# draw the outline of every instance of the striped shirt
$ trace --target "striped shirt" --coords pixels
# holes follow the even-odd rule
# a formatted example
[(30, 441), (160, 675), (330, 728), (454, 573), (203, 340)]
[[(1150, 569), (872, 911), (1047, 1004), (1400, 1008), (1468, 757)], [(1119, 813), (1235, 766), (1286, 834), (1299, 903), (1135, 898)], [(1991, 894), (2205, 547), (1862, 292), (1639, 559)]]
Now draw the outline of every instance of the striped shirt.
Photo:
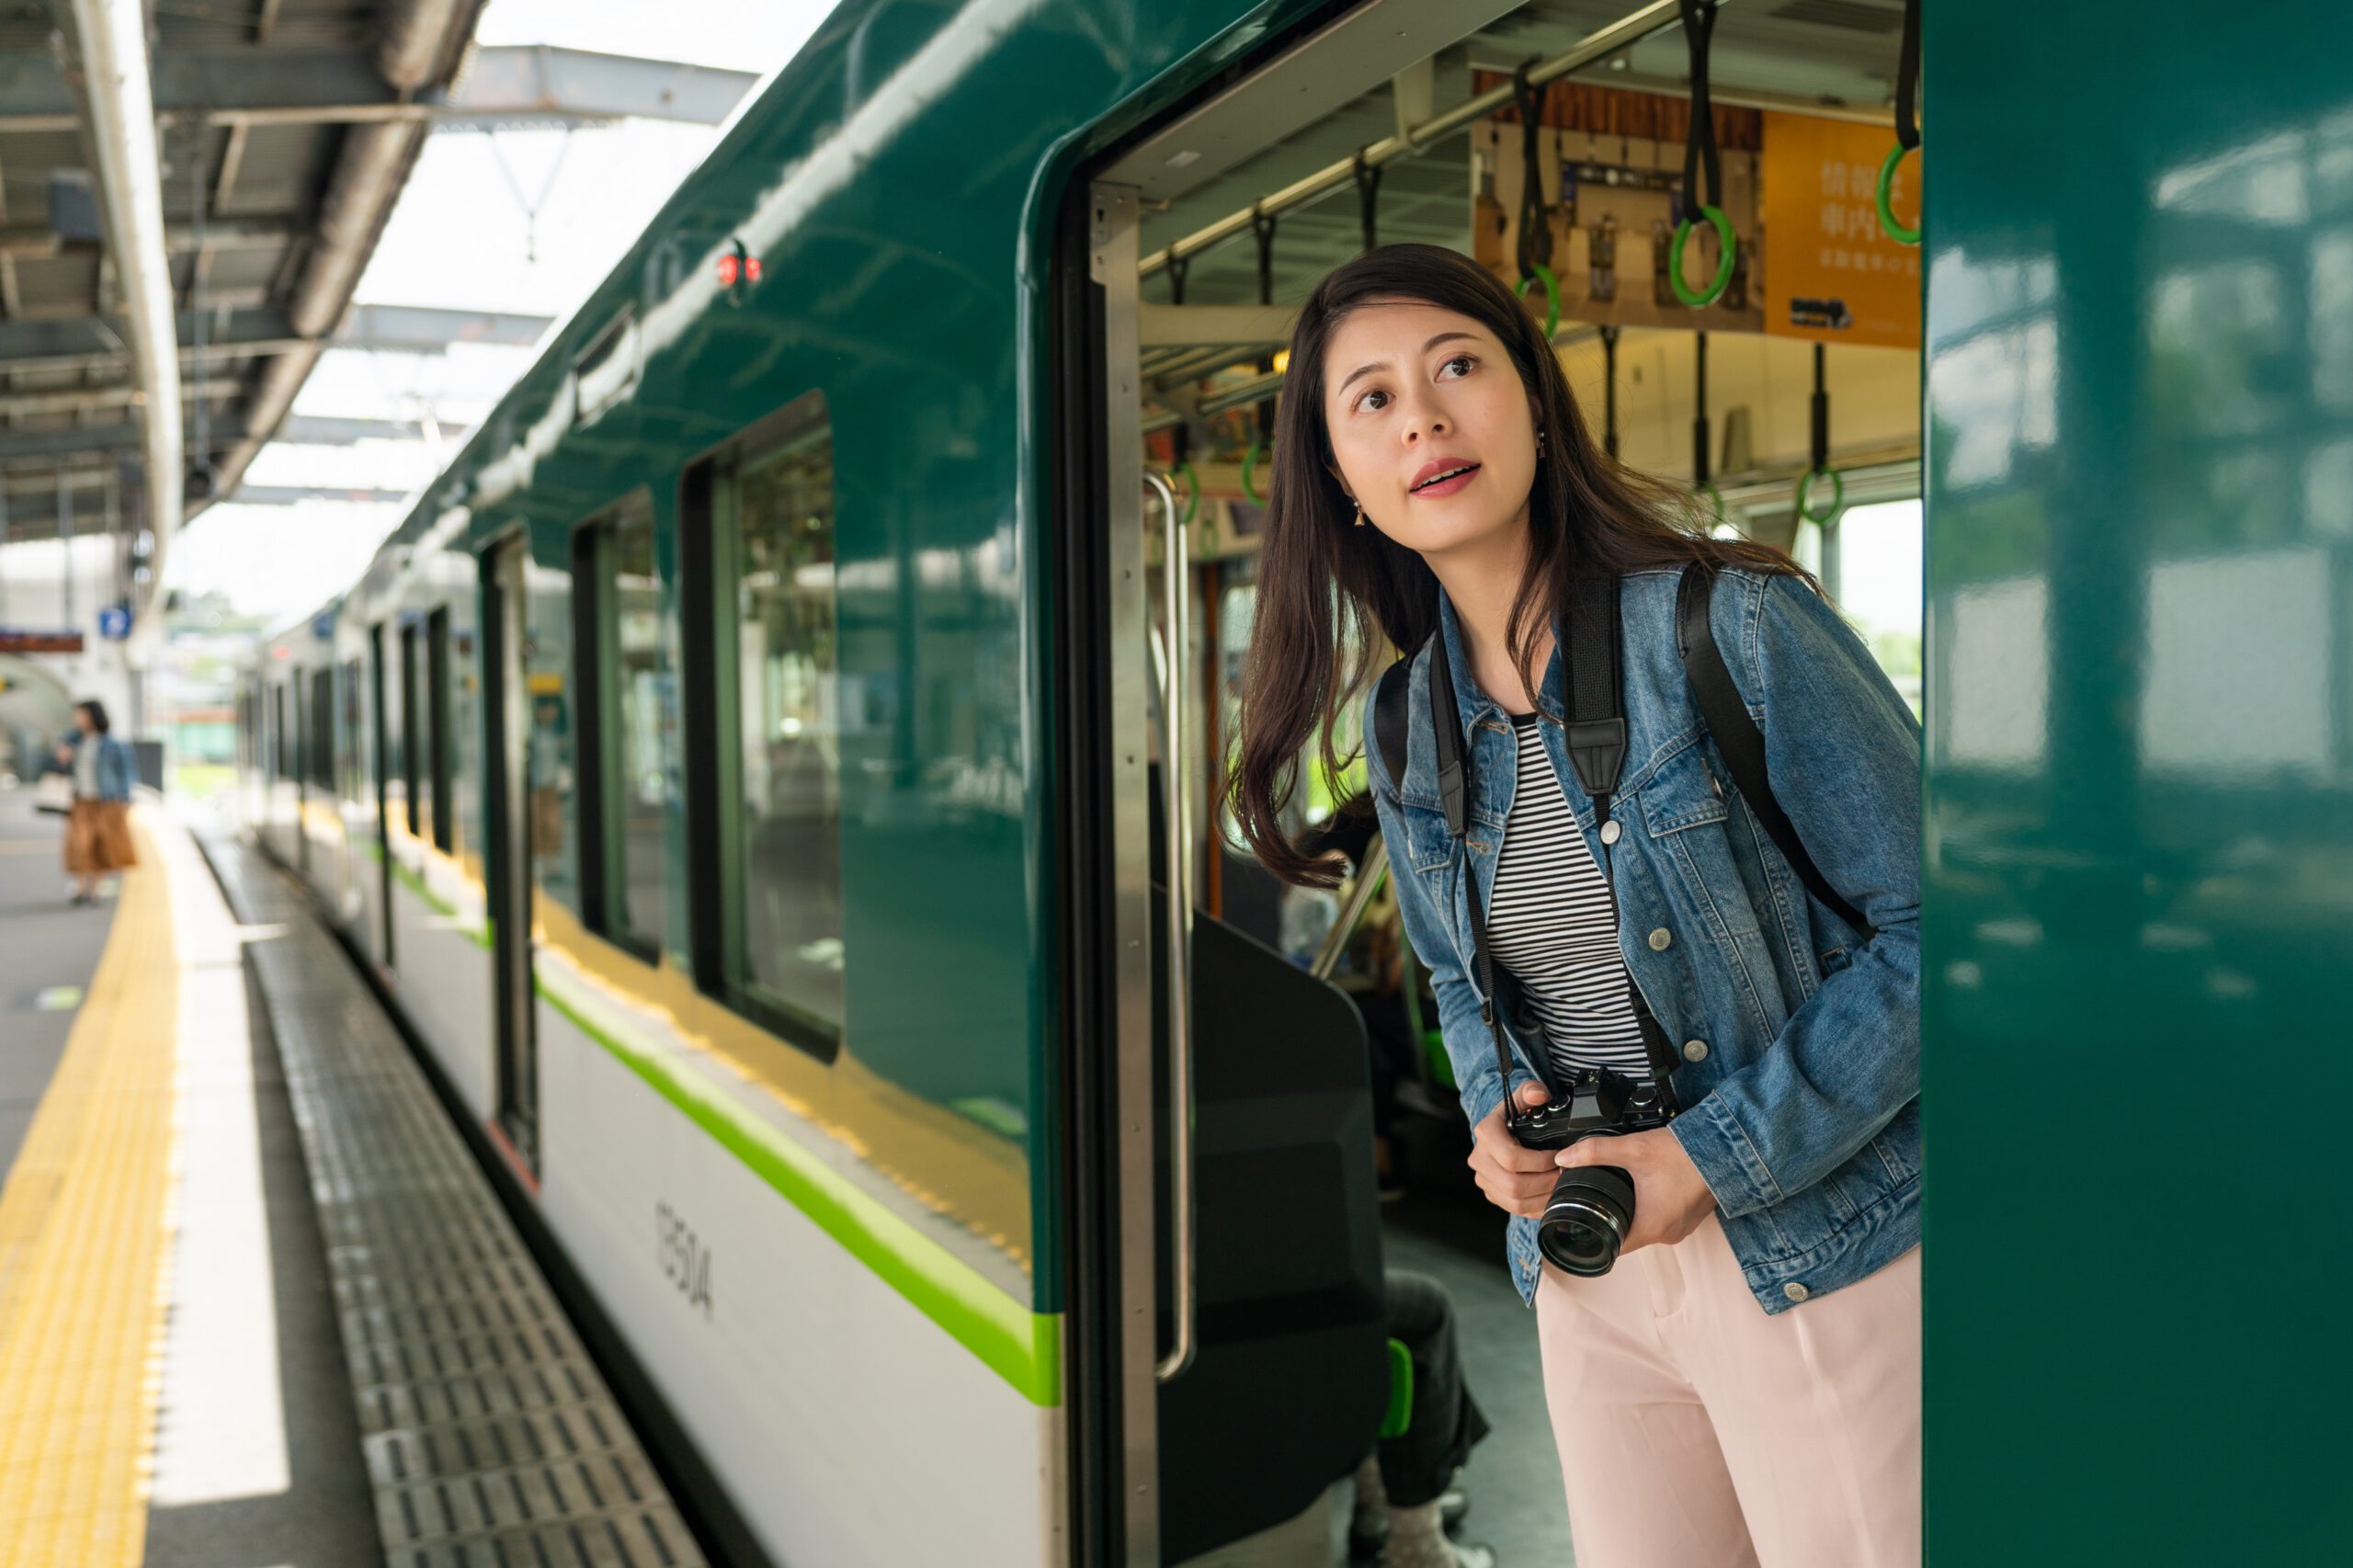
[(1650, 1081), (1649, 1062), (1629, 995), (1630, 977), (1620, 952), (1609, 892), (1552, 766), (1534, 713), (1511, 717), (1518, 751), (1517, 784), (1507, 819), (1488, 914), (1488, 940), (1493, 960), (1519, 980), (1554, 1063), (1564, 1068), (1610, 1067), (1639, 1083)]

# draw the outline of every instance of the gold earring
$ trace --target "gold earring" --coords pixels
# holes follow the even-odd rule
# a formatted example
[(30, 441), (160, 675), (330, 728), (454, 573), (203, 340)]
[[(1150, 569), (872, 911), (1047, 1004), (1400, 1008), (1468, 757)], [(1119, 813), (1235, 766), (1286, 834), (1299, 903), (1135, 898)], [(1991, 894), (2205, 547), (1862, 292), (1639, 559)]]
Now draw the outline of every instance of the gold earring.
[(1359, 502), (1356, 506), (1354, 521), (1354, 526), (1359, 528), (1365, 526), (1365, 517)]
[(1540, 428), (1537, 434), (1536, 448), (1537, 456), (1540, 459), (1544, 455), (1545, 448), (1546, 432)]

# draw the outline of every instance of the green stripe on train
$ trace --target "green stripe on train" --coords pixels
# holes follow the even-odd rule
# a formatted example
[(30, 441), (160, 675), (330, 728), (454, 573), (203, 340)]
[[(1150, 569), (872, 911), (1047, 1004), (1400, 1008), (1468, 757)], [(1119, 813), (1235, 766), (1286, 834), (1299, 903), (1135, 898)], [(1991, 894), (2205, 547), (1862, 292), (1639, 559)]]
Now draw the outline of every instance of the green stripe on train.
[[(493, 934), (487, 923), (481, 928), (469, 927), (458, 923), (460, 918), (454, 905), (434, 893), (415, 871), (395, 858), (390, 864), (395, 881), (420, 898), (433, 913), (452, 922), (452, 926), (482, 948), (487, 949), (493, 947)], [(370, 855), (381, 862), (383, 858), (382, 848), (371, 843), (367, 846)]]
[(541, 982), (536, 988), (551, 1006), (690, 1119), (849, 1252), (1031, 1402), (1048, 1407), (1060, 1403), (1060, 1317), (1030, 1312), (933, 1239), (821, 1164), (776, 1130), (676, 1069), (658, 1054), (631, 1046), (586, 1017)]

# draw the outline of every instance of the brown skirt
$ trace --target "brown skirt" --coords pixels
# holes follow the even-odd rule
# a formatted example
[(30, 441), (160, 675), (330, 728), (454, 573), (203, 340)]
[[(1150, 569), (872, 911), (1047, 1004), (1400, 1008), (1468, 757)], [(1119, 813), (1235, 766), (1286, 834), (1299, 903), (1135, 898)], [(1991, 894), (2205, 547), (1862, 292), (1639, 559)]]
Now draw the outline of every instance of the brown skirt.
[(63, 864), (68, 874), (89, 875), (123, 870), (136, 866), (137, 858), (128, 821), (128, 806), (126, 802), (80, 799), (74, 801), (66, 825)]

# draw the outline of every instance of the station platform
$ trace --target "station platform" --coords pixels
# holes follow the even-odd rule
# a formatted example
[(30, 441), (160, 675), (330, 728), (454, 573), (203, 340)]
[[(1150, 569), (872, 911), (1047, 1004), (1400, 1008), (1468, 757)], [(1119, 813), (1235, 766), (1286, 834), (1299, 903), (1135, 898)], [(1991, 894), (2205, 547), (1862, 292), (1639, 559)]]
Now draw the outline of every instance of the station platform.
[(112, 1568), (117, 1565), (453, 1568), (529, 1563), (556, 1568), (683, 1568), (704, 1561), (693, 1534), (405, 1043), (297, 889), (239, 841), (185, 824), (152, 796), (132, 812), (140, 864), (97, 909), (68, 907), (53, 819), (34, 816), (28, 791), (0, 792), (0, 1562), (14, 1568)]

